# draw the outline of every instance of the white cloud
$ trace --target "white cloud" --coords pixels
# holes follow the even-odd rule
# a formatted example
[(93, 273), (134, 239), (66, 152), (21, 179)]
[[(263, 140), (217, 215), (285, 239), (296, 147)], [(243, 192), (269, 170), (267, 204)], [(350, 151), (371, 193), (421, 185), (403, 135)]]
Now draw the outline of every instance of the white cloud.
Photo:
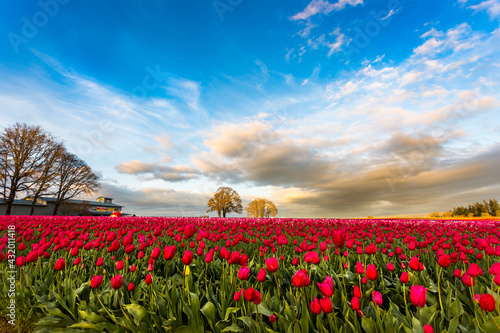
[(477, 5), (467, 7), (476, 11), (482, 11), (486, 10), (488, 14), (492, 19), (500, 17), (500, 0), (487, 0), (482, 2)]
[(335, 10), (340, 10), (344, 9), (346, 5), (356, 6), (359, 4), (363, 4), (363, 0), (340, 0), (335, 3), (330, 3), (326, 0), (312, 0), (308, 5), (303, 11), (296, 14), (291, 17), (291, 20), (307, 20), (311, 17), (315, 15), (320, 13), (326, 15)]

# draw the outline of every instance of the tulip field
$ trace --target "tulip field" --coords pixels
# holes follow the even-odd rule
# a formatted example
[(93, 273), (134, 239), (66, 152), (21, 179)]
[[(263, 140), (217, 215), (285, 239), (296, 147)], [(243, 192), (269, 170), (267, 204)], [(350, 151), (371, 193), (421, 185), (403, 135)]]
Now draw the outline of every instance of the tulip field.
[(290, 332), (385, 332), (500, 332), (500, 304), (499, 300), (500, 270), (500, 220), (461, 220), (303, 219), (92, 217), (52, 217), (2, 216), (0, 220), (0, 266), (1, 270), (0, 313), (5, 322), (31, 321), (35, 332)]

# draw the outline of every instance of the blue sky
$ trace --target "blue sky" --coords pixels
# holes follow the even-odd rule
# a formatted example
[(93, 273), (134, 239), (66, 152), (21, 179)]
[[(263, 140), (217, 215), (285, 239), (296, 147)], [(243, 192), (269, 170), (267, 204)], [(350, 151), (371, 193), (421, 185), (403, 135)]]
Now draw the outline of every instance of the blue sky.
[(69, 149), (84, 159), (103, 179), (99, 194), (112, 196), (129, 211), (142, 215), (179, 215), (196, 216), (204, 214), (207, 200), (219, 186), (231, 186), (239, 192), (245, 204), (257, 197), (266, 197), (276, 203), (282, 217), (346, 217), (428, 213), (499, 195), (499, 90), (500, 0), (384, 1), (357, 0), (269, 1), (225, 0), (189, 2), (173, 1), (110, 1), (42, 0), (38, 2), (2, 2), (0, 9), (0, 86), (0, 120), (3, 127), (18, 122), (40, 125), (66, 142)]

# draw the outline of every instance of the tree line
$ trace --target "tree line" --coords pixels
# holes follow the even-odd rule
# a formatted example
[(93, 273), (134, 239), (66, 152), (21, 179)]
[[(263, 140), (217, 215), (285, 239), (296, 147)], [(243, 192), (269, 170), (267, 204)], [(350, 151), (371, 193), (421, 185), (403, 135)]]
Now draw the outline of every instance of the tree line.
[(11, 215), (13, 203), (20, 194), (32, 198), (30, 215), (34, 214), (35, 206), (39, 198), (45, 196), (53, 196), (56, 200), (53, 215), (57, 215), (60, 207), (66, 201), (83, 193), (88, 194), (96, 191), (100, 186), (98, 177), (82, 159), (67, 150), (63, 142), (44, 130), (39, 126), (30, 126), (24, 123), (17, 123), (13, 126), (4, 128), (0, 135), (0, 196), (6, 204), (6, 215)]
[[(233, 213), (241, 214), (243, 210), (241, 198), (235, 190), (229, 187), (219, 187), (213, 197), (209, 199), (207, 204), (208, 208), (207, 212), (217, 211), (219, 217), (226, 217), (226, 214)], [(277, 206), (268, 199), (258, 198), (250, 202), (246, 208), (247, 216), (257, 218), (266, 218), (275, 217), (278, 212)]]
[(488, 217), (493, 216), (500, 217), (500, 205), (496, 199), (489, 199), (488, 201), (484, 200), (482, 202), (470, 203), (466, 206), (462, 206), (456, 207), (442, 214), (438, 212), (430, 214), (431, 217)]

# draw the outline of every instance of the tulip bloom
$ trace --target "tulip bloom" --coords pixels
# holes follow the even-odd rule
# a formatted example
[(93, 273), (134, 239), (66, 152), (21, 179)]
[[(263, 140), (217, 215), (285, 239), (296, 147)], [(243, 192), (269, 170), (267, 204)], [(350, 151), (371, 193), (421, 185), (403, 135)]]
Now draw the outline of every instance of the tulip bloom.
[(372, 299), (373, 303), (379, 306), (383, 304), (383, 301), (381, 293), (377, 291), (372, 291)]
[(133, 283), (129, 283), (128, 288), (127, 287), (128, 291), (131, 291), (135, 289), (135, 285)]
[(233, 298), (234, 300), (235, 301), (239, 301), (241, 296), (240, 292), (236, 292)]
[(118, 261), (116, 265), (116, 269), (119, 271), (123, 269), (124, 268), (124, 264), (122, 260), (121, 260), (119, 261)]
[(242, 266), (239, 271), (238, 274), (238, 278), (241, 280), (247, 280), (249, 278), (250, 270), (247, 266)]
[(362, 297), (360, 287), (358, 286), (354, 286), (354, 291), (353, 293), (355, 297), (360, 298)]
[(276, 316), (273, 314), (269, 316), (269, 321), (272, 323), (276, 322)]
[(401, 283), (405, 284), (409, 282), (409, 274), (407, 272), (403, 272), (401, 275), (400, 279)]
[(321, 313), (321, 305), (318, 299), (316, 298), (314, 298), (312, 302), (310, 304), (310, 308), (312, 313), (317, 315)]
[(99, 267), (103, 265), (103, 258), (101, 257), (99, 257), (96, 263), (96, 266)]
[(249, 302), (253, 302), (256, 305), (260, 304), (262, 300), (261, 295), (261, 294), (252, 287), (249, 287), (245, 292), (245, 300)]
[(353, 297), (351, 301), (351, 306), (354, 311), (356, 311), (360, 309), (360, 299), (357, 297)]
[(319, 287), (321, 293), (326, 297), (330, 297), (333, 295), (334, 291), (333, 285), (333, 281), (332, 277), (329, 276), (328, 275), (323, 283), (318, 283), (318, 287)]
[(469, 266), (469, 267), (466, 272), (469, 276), (474, 277), (472, 278), (479, 276), (479, 275), (483, 275), (483, 272), (481, 268), (477, 264), (473, 263)]
[(279, 264), (278, 260), (274, 257), (271, 258), (266, 260), (265, 261), (266, 267), (269, 272), (271, 273), (275, 273), (278, 269)]
[(91, 278), (91, 283), (90, 283), (92, 288), (95, 289), (101, 286), (103, 278), (103, 276), (101, 275), (97, 276), (93, 276), (92, 280)]
[(306, 270), (298, 270), (292, 278), (292, 285), (296, 287), (301, 287), (308, 286), (310, 282), (309, 277)]
[(495, 310), (495, 300), (492, 295), (488, 294), (483, 294), (480, 296), (479, 303), (481, 309), (487, 312), (491, 312)]
[(332, 312), (332, 304), (330, 298), (322, 298), (320, 301), (321, 310), (325, 313), (327, 314)]
[(357, 262), (356, 267), (355, 265), (355, 269), (356, 273), (360, 275), (364, 273), (364, 267), (362, 263), (361, 262)]
[(26, 263), (26, 258), (23, 256), (19, 256), (21, 257), (17, 257), (15, 263), (17, 267), (21, 267), (25, 265)]
[(60, 258), (56, 261), (55, 266), (55, 270), (58, 271), (63, 270), (65, 267), (65, 262), (64, 258)]
[(314, 264), (318, 264), (320, 261), (319, 255), (318, 253), (313, 251), (310, 251), (306, 253), (304, 257), (304, 261), (307, 263)]
[(446, 254), (446, 255), (441, 256), (438, 260), (438, 265), (444, 268), (446, 268), (450, 266), (452, 261), (451, 256)]
[(426, 296), (427, 289), (422, 286), (418, 285), (412, 285), (410, 291), (410, 299), (413, 305), (417, 307), (424, 307), (426, 303), (427, 295)]
[(433, 327), (431, 325), (425, 324), (427, 325), (424, 325), (423, 329), (424, 333), (434, 333)]
[(500, 263), (495, 263), (490, 267), (489, 272), (489, 274), (495, 276), (499, 274), (500, 272)]
[(152, 283), (152, 278), (151, 274), (147, 274), (145, 279), (145, 283), (148, 285)]
[(335, 246), (339, 248), (341, 248), (343, 247), (345, 243), (346, 235), (343, 230), (335, 230), (332, 235), (332, 240)]
[(264, 268), (261, 268), (261, 269), (258, 274), (257, 276), (257, 280), (260, 282), (264, 282), (266, 279), (266, 272)]
[(469, 273), (464, 273), (462, 277), (462, 282), (468, 287), (470, 287), (475, 285), (475, 279), (472, 277), (467, 274)]
[(366, 276), (369, 280), (374, 281), (378, 278), (378, 273), (375, 265), (371, 264), (367, 266), (366, 272)]
[(387, 269), (392, 272), (393, 271), (395, 270), (394, 265), (392, 263), (388, 263), (387, 265)]
[(174, 245), (170, 246), (166, 246), (164, 250), (164, 259), (167, 260), (172, 260), (175, 254), (176, 248), (176, 246)]
[(123, 284), (123, 277), (120, 275), (116, 275), (116, 276), (111, 278), (111, 287), (114, 289), (120, 289)]
[(186, 251), (183, 256), (182, 260), (183, 264), (187, 266), (191, 264), (193, 259), (193, 253), (191, 251), (187, 250)]

